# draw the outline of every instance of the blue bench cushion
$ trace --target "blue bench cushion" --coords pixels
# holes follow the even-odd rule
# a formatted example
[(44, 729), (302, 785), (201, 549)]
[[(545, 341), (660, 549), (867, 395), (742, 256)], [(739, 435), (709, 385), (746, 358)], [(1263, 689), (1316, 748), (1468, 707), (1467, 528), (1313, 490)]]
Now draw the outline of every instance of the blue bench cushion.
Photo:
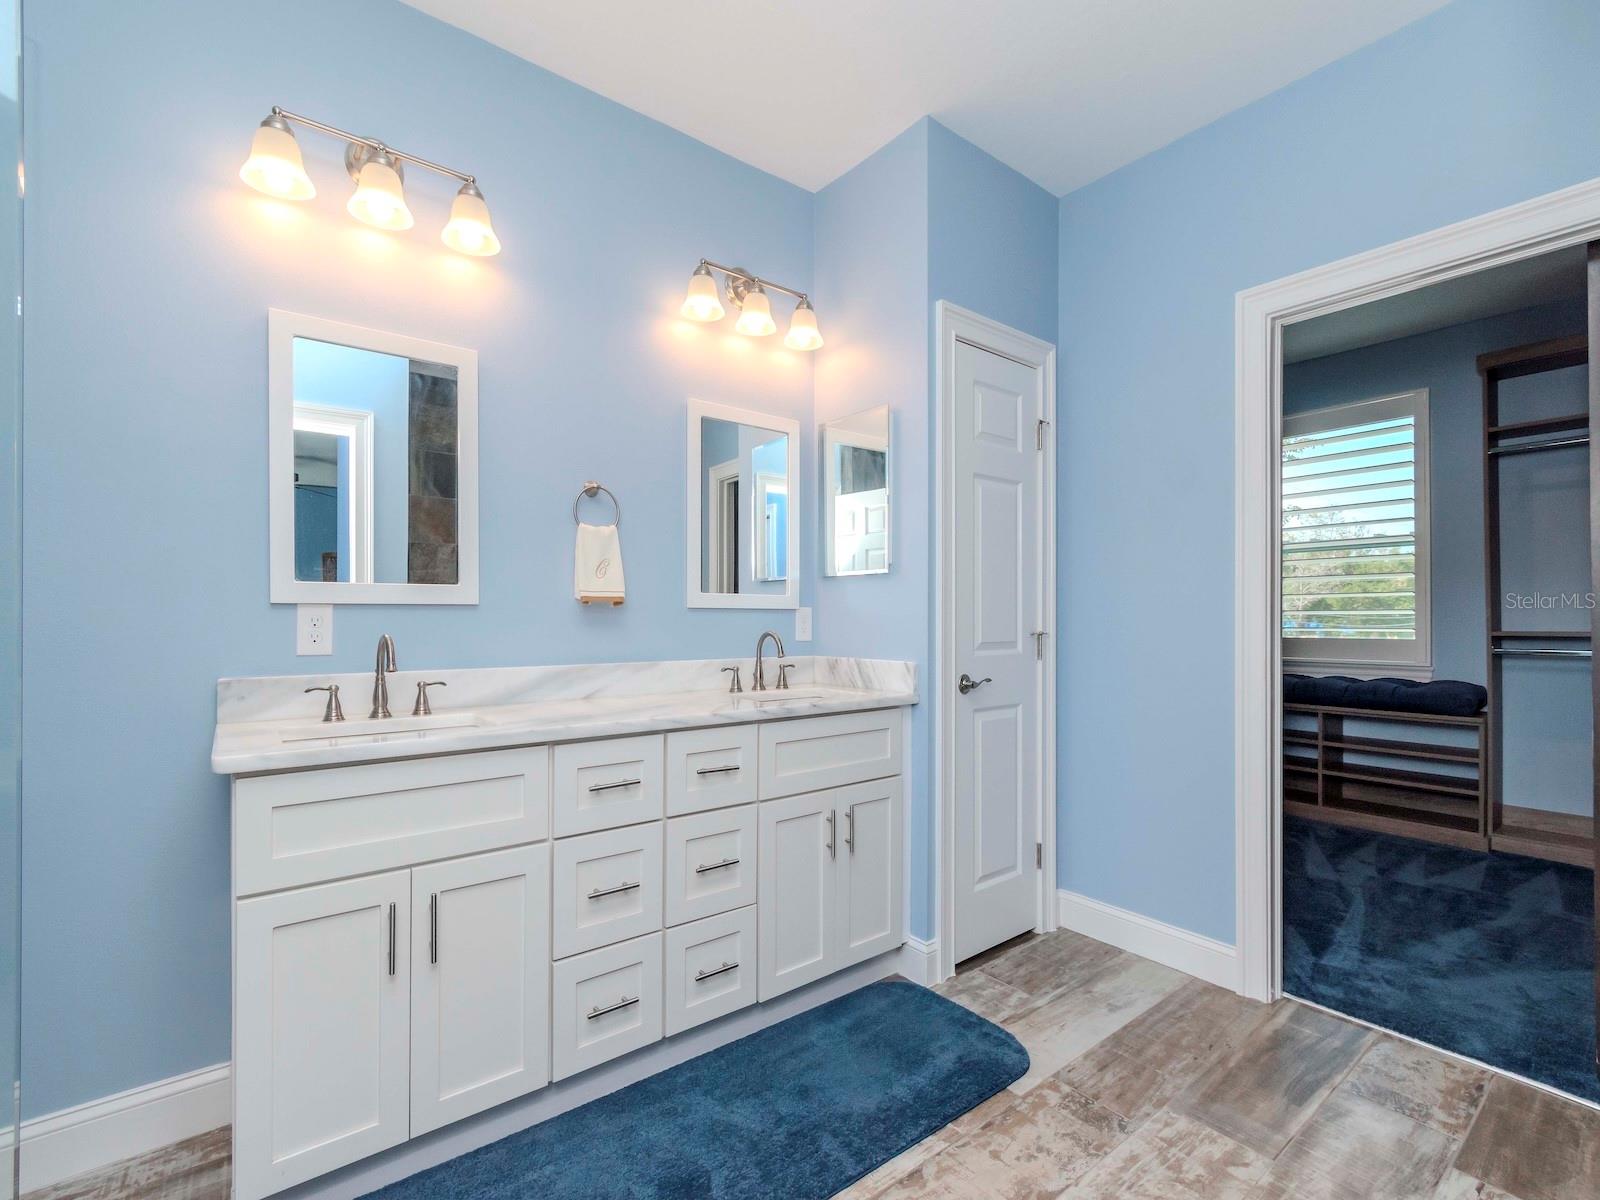
[(1390, 677), (1363, 679), (1345, 676), (1310, 676), (1285, 673), (1283, 690), (1285, 702), (1449, 716), (1472, 716), (1483, 710), (1487, 702), (1487, 691), (1482, 685), (1456, 680), (1438, 680), (1426, 682)]

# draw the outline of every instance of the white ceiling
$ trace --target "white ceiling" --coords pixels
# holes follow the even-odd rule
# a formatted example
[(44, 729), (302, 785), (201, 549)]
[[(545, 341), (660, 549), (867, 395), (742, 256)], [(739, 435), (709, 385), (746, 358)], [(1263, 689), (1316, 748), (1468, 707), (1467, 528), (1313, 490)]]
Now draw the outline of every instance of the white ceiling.
[(1586, 251), (1582, 245), (1490, 269), (1288, 326), (1283, 333), (1283, 361), (1295, 363), (1479, 320), (1562, 299), (1582, 299), (1586, 294)]
[(830, 182), (926, 114), (1059, 195), (1094, 180), (1435, 10), (1448, 0), (679, 0), (405, 0), (426, 12), (782, 178), (814, 191)]

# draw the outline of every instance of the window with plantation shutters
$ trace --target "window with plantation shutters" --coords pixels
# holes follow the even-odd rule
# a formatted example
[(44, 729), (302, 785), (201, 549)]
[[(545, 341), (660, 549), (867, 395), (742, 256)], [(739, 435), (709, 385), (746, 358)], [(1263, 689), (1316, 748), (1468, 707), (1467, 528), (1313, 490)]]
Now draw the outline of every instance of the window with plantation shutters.
[(1282, 628), (1284, 661), (1290, 667), (1402, 668), (1407, 674), (1425, 673), (1430, 665), (1428, 551), (1427, 392), (1419, 391), (1286, 417), (1282, 447)]

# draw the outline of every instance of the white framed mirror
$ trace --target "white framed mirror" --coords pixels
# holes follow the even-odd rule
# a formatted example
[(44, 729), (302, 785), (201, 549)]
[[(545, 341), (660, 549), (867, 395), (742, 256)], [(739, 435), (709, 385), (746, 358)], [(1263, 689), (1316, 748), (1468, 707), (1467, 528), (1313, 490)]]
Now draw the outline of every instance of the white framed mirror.
[(793, 419), (699, 400), (688, 401), (686, 562), (687, 600), (689, 608), (758, 608), (791, 609), (798, 607), (799, 423)]
[(822, 538), (824, 574), (831, 576), (880, 575), (890, 571), (891, 547), (890, 409), (886, 404), (825, 423), (820, 434), (823, 487)]
[(478, 599), (477, 437), (477, 362), (476, 351), (274, 309), (269, 311), (269, 514), (270, 601), (276, 603), (398, 604), (476, 604)]

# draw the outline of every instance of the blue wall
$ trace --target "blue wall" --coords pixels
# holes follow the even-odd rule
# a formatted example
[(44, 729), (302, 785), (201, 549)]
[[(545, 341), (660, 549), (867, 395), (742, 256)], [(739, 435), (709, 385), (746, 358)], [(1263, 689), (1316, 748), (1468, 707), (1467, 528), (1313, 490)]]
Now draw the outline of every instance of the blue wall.
[[(701, 256), (743, 264), (803, 290), (811, 287), (812, 196), (390, 0), (287, 0), (264, 15), (258, 4), (30, 1), (28, 315), (26, 768), (28, 901), (24, 927), (27, 1110), (35, 1115), (224, 1060), (229, 1056), (228, 789), (208, 768), (217, 676), (363, 670), (380, 631), (396, 636), (403, 668), (747, 654), (773, 614), (684, 609), (685, 401), (692, 396), (781, 413), (803, 422), (802, 478), (813, 478), (810, 357), (677, 317), (689, 271)], [(293, 607), (267, 604), (266, 311), (273, 306), (475, 348), (480, 352), (482, 597), (478, 607), (339, 608), (331, 658), (295, 658)], [(506, 251), (496, 260), (466, 260), (437, 241), (454, 189), (418, 170), (406, 176), (417, 229), (393, 238), (350, 221), (340, 145), (311, 134), (300, 140), (320, 195), (306, 206), (284, 206), (248, 190), (236, 177), (255, 126), (275, 102), (478, 172)], [(572, 499), (586, 477), (604, 481), (623, 501), (629, 602), (618, 610), (571, 601)], [(802, 564), (814, 561), (814, 521), (802, 519)]]
[[(1474, 362), (1478, 354), (1585, 332), (1586, 305), (1581, 299), (1542, 306), (1287, 366), (1284, 373), (1284, 410), (1291, 414), (1423, 388), (1429, 391), (1432, 598), (1434, 677), (1486, 681), (1481, 381)], [(1506, 804), (1588, 814), (1591, 803), (1591, 733), (1588, 665), (1568, 660), (1503, 660), (1502, 778)], [(1574, 450), (1502, 459), (1502, 575), (1505, 591), (1566, 597), (1588, 593), (1587, 454)], [(1587, 369), (1576, 368), (1507, 381), (1504, 421), (1583, 412), (1587, 405)], [(1495, 627), (1521, 629), (1586, 628), (1587, 609), (1536, 608), (1498, 615)]]
[[(1240, 290), (1600, 175), (1600, 123), (1585, 102), (1600, 54), (1600, 6), (1589, 0), (1460, 0), (1437, 13), (1062, 199), (1060, 209), (1061, 713), (1060, 886), (1231, 943), (1234, 939), (1233, 505), (1234, 295)], [(1147, 733), (1151, 719), (1163, 721), (1161, 751), (1152, 754)]]

